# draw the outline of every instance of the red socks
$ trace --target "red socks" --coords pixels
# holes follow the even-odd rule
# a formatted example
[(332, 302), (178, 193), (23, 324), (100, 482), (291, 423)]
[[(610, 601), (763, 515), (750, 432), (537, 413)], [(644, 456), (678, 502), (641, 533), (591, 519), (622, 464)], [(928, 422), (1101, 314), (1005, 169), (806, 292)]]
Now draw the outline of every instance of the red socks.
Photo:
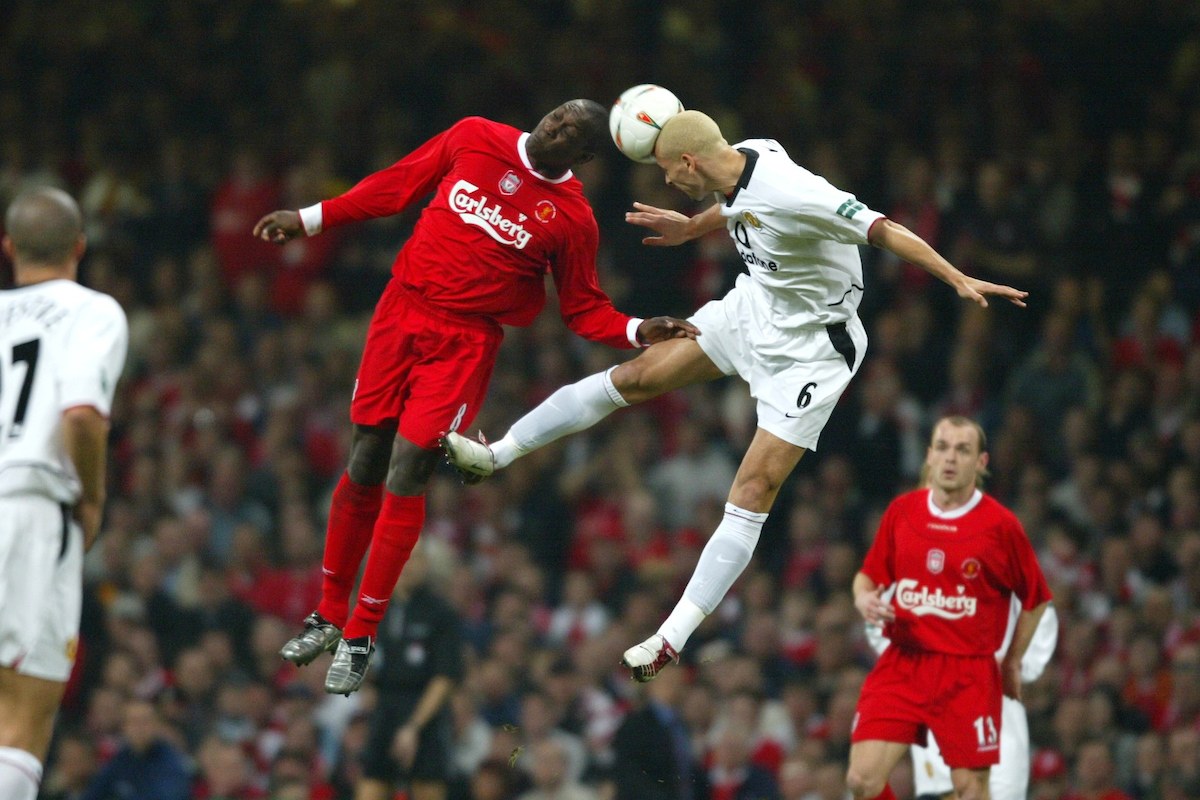
[(348, 639), (369, 635), (373, 637), (386, 611), (394, 587), (418, 540), (425, 518), (425, 500), (424, 496), (404, 497), (386, 493), (371, 539), (371, 548), (353, 616), (344, 628), (343, 636)]
[(890, 784), (885, 784), (883, 791), (876, 797), (871, 800), (897, 800), (896, 796), (890, 786)]
[(353, 483), (344, 472), (333, 494), (324, 554), (322, 600), (317, 610), (322, 617), (340, 628), (345, 627), (349, 614), (349, 598), (363, 558), (368, 548), (383, 500), (383, 485), (363, 486)]

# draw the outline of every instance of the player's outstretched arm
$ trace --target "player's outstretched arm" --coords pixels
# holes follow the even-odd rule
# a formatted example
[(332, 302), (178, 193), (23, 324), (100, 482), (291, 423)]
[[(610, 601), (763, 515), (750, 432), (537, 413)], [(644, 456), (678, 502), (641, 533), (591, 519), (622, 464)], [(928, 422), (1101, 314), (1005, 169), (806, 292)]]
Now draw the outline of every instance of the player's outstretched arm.
[(894, 620), (895, 612), (891, 604), (881, 599), (885, 587), (878, 585), (863, 572), (858, 572), (853, 583), (853, 591), (855, 606), (869, 624), (883, 625)]
[(90, 548), (99, 532), (105, 499), (105, 468), (109, 422), (98, 410), (90, 406), (80, 406), (64, 411), (62, 423), (64, 445), (67, 453), (75, 467), (81, 484), (81, 497), (75, 509), (75, 517), (83, 529), (85, 550)]
[(266, 215), (255, 224), (252, 235), (265, 241), (281, 245), (291, 240), (302, 236), (305, 232), (300, 215), (297, 211), (281, 210)]
[(984, 307), (988, 307), (987, 294), (1005, 298), (1017, 306), (1025, 307), (1024, 299), (1029, 293), (1011, 287), (979, 280), (965, 275), (934, 250), (929, 244), (904, 226), (885, 218), (879, 220), (871, 229), (869, 237), (870, 244), (893, 253), (903, 260), (917, 265), (954, 288), (960, 297), (973, 301)]
[(626, 222), (649, 228), (660, 235), (643, 238), (643, 244), (658, 246), (669, 246), (678, 245), (704, 235), (725, 225), (718, 206), (714, 205), (697, 215), (690, 217), (678, 212), (634, 202), (635, 211), (626, 213)]

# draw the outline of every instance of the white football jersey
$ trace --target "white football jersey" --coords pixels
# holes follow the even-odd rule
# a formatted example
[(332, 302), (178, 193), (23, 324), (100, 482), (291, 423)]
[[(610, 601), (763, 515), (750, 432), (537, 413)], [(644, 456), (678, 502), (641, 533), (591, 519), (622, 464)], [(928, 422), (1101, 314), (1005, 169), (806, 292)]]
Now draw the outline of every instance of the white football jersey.
[(126, 316), (115, 299), (63, 278), (0, 291), (0, 497), (29, 494), (43, 495), (61, 503), (75, 504), (81, 490), (76, 470), (64, 448), (61, 423), (63, 412), (76, 406), (91, 406), (106, 416), (110, 413), (115, 388), (124, 366), (128, 338)]
[(864, 282), (858, 246), (868, 244), (868, 231), (883, 215), (866, 207), (851, 194), (836, 188), (825, 179), (796, 164), (776, 141), (767, 139), (750, 139), (733, 146), (747, 156), (746, 166), (731, 196), (717, 195), (721, 213), (751, 276), (770, 324), (784, 331), (804, 326), (825, 325), (849, 321), (861, 301)]

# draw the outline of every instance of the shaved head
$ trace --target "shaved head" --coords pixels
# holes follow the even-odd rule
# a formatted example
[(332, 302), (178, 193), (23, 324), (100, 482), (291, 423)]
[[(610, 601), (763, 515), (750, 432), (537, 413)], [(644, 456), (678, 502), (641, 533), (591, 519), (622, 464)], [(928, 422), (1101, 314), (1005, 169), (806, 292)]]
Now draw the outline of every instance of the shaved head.
[(699, 111), (687, 110), (680, 113), (668, 120), (664, 125), (655, 146), (655, 153), (658, 158), (670, 162), (676, 161), (685, 154), (701, 158), (713, 155), (728, 144), (722, 135), (718, 125), (711, 117)]
[(7, 249), (17, 266), (63, 266), (78, 259), (78, 249), (83, 236), (83, 223), (81, 211), (73, 198), (64, 191), (49, 186), (23, 192), (10, 204), (5, 217), (5, 235), (11, 245)]

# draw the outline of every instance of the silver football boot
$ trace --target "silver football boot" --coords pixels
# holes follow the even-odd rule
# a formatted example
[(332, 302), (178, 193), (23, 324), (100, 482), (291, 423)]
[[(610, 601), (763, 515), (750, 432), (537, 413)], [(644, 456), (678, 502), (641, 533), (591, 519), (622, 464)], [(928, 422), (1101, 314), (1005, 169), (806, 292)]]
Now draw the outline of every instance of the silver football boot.
[(362, 636), (349, 639), (341, 639), (337, 644), (333, 660), (325, 678), (325, 691), (330, 694), (343, 694), (347, 696), (360, 688), (365, 679), (374, 649), (373, 636)]
[(341, 631), (315, 611), (304, 620), (304, 629), (302, 633), (287, 642), (280, 651), (281, 657), (300, 666), (307, 665), (323, 653), (335, 648), (342, 635)]

